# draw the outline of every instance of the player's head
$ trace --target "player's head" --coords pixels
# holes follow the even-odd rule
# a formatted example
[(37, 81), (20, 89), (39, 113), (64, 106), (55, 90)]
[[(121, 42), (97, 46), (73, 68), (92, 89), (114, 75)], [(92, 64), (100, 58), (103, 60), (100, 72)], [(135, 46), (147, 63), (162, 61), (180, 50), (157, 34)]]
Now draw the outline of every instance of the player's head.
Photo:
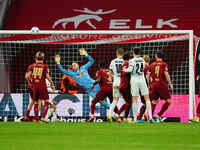
[(72, 70), (76, 72), (79, 70), (79, 64), (75, 62), (73, 62), (72, 65)]
[(148, 55), (144, 55), (143, 57), (144, 61), (148, 64), (150, 63), (150, 57)]
[(118, 57), (122, 57), (124, 53), (124, 49), (122, 48), (118, 48), (116, 51), (117, 58)]
[(156, 59), (163, 59), (164, 55), (163, 52), (159, 51), (158, 51), (155, 56)]
[(140, 55), (140, 53), (141, 49), (137, 47), (136, 47), (134, 48), (133, 49), (133, 55)]
[(123, 56), (123, 60), (128, 61), (131, 57), (131, 56), (129, 52), (125, 52)]
[(44, 61), (45, 54), (43, 52), (39, 51), (38, 51), (35, 56), (35, 60), (38, 61)]

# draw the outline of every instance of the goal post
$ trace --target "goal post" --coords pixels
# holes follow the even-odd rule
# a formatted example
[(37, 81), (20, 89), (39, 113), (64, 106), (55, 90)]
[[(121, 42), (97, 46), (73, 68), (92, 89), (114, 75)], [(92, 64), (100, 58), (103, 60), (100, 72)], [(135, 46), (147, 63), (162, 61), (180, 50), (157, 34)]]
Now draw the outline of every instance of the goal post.
[[(171, 108), (183, 113), (188, 112), (187, 119), (193, 118), (194, 112), (195, 89), (194, 60), (194, 47), (193, 30), (79, 30), (64, 31), (60, 30), (40, 30), (33, 33), (31, 30), (0, 30), (0, 52), (1, 54), (0, 59), (1, 71), (5, 72), (0, 75), (1, 80), (5, 82), (0, 83), (2, 87), (8, 86), (5, 88), (0, 88), (0, 93), (27, 93), (27, 86), (24, 77), (27, 65), (33, 62), (33, 56), (37, 50), (43, 50), (46, 54), (46, 62), (49, 66), (50, 72), (52, 76), (53, 80), (56, 84), (57, 88), (59, 88), (62, 76), (60, 72), (56, 67), (53, 57), (56, 53), (60, 53), (62, 57), (62, 64), (66, 68), (70, 66), (72, 62), (76, 61), (82, 64), (87, 61), (84, 57), (80, 57), (77, 50), (82, 47), (87, 48), (89, 55), (95, 58), (95, 63), (89, 71), (93, 79), (94, 75), (98, 67), (98, 63), (105, 61), (109, 64), (111, 60), (115, 57), (115, 49), (121, 47), (128, 51), (130, 51), (133, 46), (141, 47), (143, 55), (149, 55), (152, 61), (156, 52), (160, 50), (164, 51), (166, 60), (169, 65), (169, 71), (175, 88), (172, 92), (172, 99), (175, 98), (174, 105), (178, 105), (179, 100), (183, 108), (186, 109), (186, 104), (188, 110), (181, 110), (181, 106)], [(169, 117), (174, 115), (169, 113)]]

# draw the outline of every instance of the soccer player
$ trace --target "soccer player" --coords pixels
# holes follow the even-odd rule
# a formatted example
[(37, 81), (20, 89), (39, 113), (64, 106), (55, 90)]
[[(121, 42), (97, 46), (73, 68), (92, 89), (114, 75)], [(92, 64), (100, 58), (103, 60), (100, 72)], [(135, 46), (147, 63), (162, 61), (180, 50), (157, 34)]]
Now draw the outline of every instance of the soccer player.
[(171, 81), (170, 76), (168, 72), (168, 67), (167, 63), (162, 60), (163, 56), (164, 56), (162, 52), (157, 52), (155, 56), (156, 61), (151, 64), (150, 66), (151, 80), (152, 78), (151, 84), (151, 88), (152, 106), (152, 112), (154, 112), (155, 108), (159, 98), (162, 99), (166, 100), (160, 111), (156, 116), (157, 122), (160, 122), (163, 114), (168, 108), (171, 102), (171, 97), (170, 92), (167, 85), (166, 81), (166, 79), (169, 85), (171, 90), (173, 90), (173, 85)]
[[(143, 58), (146, 64), (145, 63), (144, 73), (146, 81), (147, 86), (149, 89), (150, 85), (150, 75), (149, 70), (150, 66), (149, 65), (150, 61), (150, 57), (146, 55), (144, 56), (143, 57)], [(141, 100), (142, 104), (141, 108), (140, 109), (139, 114), (137, 116), (137, 120), (141, 120), (146, 110), (146, 103), (144, 98), (145, 97), (140, 95)], [(147, 120), (146, 114), (144, 117), (146, 118), (143, 120)]]
[(35, 59), (35, 63), (29, 65), (27, 72), (26, 77), (27, 80), (32, 83), (32, 88), (34, 104), (34, 117), (33, 121), (36, 122), (39, 120), (38, 117), (38, 101), (45, 101), (44, 108), (42, 114), (41, 122), (42, 121), (48, 122), (47, 121), (45, 118), (46, 115), (48, 110), (49, 101), (49, 97), (47, 89), (47, 87), (45, 79), (47, 78), (50, 83), (52, 87), (53, 91), (55, 91), (55, 87), (48, 72), (48, 65), (47, 65), (43, 63), (44, 59), (45, 56), (43, 52), (38, 51), (36, 54)]
[(123, 58), (124, 61), (122, 66), (121, 79), (120, 85), (119, 87), (120, 93), (125, 101), (125, 104), (123, 104), (117, 113), (118, 114), (118, 118), (119, 118), (120, 122), (123, 122), (123, 119), (120, 117), (119, 117), (121, 113), (124, 111), (125, 111), (125, 117), (126, 121), (129, 114), (129, 112), (131, 105), (131, 100), (132, 98), (130, 88), (130, 74), (123, 71), (128, 68), (129, 64), (129, 62), (128, 62), (131, 57), (130, 53), (129, 52), (125, 52), (127, 53), (124, 53)]
[(113, 101), (111, 105), (110, 106), (108, 117), (108, 121), (112, 122), (112, 118), (114, 110), (117, 105), (120, 95), (119, 87), (121, 78), (121, 72), (123, 61), (123, 57), (122, 59), (124, 52), (125, 51), (121, 48), (119, 48), (116, 50), (116, 54), (117, 58), (113, 59), (110, 64), (110, 67), (109, 67), (112, 72), (114, 77), (113, 86)]
[[(85, 89), (85, 90), (91, 97), (95, 97), (98, 92), (100, 89), (100, 88), (99, 84), (97, 84), (93, 87), (95, 88), (91, 88), (95, 80), (91, 78), (88, 72), (88, 69), (93, 65), (94, 61), (94, 59), (90, 56), (88, 55), (87, 51), (83, 48), (79, 49), (80, 55), (85, 56), (89, 59), (88, 63), (84, 65), (79, 68), (79, 67), (78, 63), (72, 63), (72, 69), (75, 71), (71, 72), (70, 72), (64, 69), (63, 68), (60, 64), (60, 59), (61, 59), (60, 55), (56, 55), (55, 57), (55, 61), (57, 64), (58, 68), (62, 73), (72, 77), (76, 82), (78, 84)], [(104, 102), (104, 106), (107, 108), (109, 108), (109, 106), (108, 104)]]
[(100, 68), (96, 73), (96, 78), (97, 78), (95, 82), (93, 84), (92, 88), (94, 88), (94, 87), (98, 82), (100, 86), (100, 91), (98, 92), (94, 98), (91, 103), (91, 107), (90, 112), (91, 110), (91, 116), (89, 120), (88, 121), (88, 122), (92, 122), (94, 119), (95, 106), (97, 102), (103, 103), (104, 100), (107, 96), (110, 100), (111, 103), (113, 99), (112, 89), (113, 79), (113, 77), (112, 72), (108, 69), (106, 69), (106, 67), (105, 63), (101, 63), (101, 67)]
[(132, 73), (131, 74), (131, 79), (130, 83), (131, 85), (132, 103), (132, 109), (134, 117), (134, 122), (138, 121), (137, 120), (137, 100), (140, 93), (141, 91), (141, 95), (145, 97), (144, 98), (146, 102), (147, 111), (149, 116), (149, 120), (150, 122), (154, 122), (153, 118), (152, 117), (151, 102), (150, 104), (149, 92), (144, 75), (144, 71), (145, 63), (144, 59), (141, 57), (140, 56), (140, 48), (134, 48), (133, 50), (133, 54), (134, 58), (129, 61), (129, 67), (123, 71), (128, 72)]

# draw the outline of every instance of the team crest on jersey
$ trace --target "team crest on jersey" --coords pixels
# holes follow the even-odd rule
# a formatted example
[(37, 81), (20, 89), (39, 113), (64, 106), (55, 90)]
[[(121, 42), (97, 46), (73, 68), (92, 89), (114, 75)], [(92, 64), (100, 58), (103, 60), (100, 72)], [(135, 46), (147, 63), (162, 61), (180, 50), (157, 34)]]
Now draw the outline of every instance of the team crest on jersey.
[(84, 73), (82, 72), (76, 75), (79, 77), (83, 76)]

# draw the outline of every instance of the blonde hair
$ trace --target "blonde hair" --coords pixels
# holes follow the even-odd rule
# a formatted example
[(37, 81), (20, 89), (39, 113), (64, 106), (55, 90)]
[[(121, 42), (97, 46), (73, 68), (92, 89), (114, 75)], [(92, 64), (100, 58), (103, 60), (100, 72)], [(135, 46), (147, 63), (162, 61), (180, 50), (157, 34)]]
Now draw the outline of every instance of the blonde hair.
[(150, 62), (150, 57), (148, 55), (144, 55), (143, 58), (145, 62), (149, 64)]

